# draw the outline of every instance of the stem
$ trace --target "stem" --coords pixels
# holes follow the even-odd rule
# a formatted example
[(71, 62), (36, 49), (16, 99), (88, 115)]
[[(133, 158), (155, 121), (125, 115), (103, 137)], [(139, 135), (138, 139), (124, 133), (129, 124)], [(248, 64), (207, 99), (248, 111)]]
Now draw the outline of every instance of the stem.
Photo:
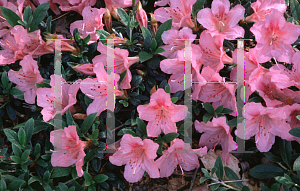
[(236, 191), (240, 191), (242, 189), (238, 189), (228, 185), (223, 182), (220, 182), (214, 178), (210, 178), (214, 181), (216, 182), (208, 185), (209, 186), (210, 185), (219, 183), (224, 186), (231, 189)]
[(130, 26), (130, 41), (132, 44), (132, 32), (133, 30)]
[(9, 100), (6, 102), (1, 106), (0, 105), (0, 109), (1, 109), (11, 101)]

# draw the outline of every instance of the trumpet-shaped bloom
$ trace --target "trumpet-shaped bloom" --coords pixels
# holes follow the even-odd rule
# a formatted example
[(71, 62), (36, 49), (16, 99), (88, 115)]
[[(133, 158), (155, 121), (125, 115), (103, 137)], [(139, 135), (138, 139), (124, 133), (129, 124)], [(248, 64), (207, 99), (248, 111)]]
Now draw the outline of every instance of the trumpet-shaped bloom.
[(225, 37), (225, 39), (234, 39), (239, 37), (243, 37), (245, 32), (243, 28), (237, 25), (239, 21), (243, 19), (245, 10), (243, 6), (237, 4), (234, 8), (230, 9), (230, 4), (229, 0), (213, 0), (211, 7), (211, 9), (207, 8), (205, 8), (199, 11), (197, 15), (197, 19), (200, 24), (204, 27), (214, 36), (219, 34), (223, 34)]
[(229, 57), (223, 49), (223, 47), (224, 35), (217, 35), (213, 37), (211, 35), (208, 31), (203, 31), (200, 36), (200, 39), (199, 44), (201, 48), (202, 52), (202, 56), (201, 59), (204, 66), (208, 66), (218, 72), (224, 67), (224, 64), (229, 64), (233, 63), (233, 59)]
[(162, 131), (166, 134), (173, 132), (177, 132), (176, 122), (183, 120), (187, 114), (187, 107), (183, 105), (176, 105), (171, 101), (170, 94), (166, 93), (163, 89), (159, 88), (156, 92), (151, 95), (150, 103), (146, 105), (138, 105), (137, 109), (140, 118), (144, 120), (149, 121), (147, 125), (147, 133), (149, 137), (157, 137)]
[(182, 27), (187, 27), (192, 28), (194, 27), (194, 23), (192, 19), (191, 18), (191, 14), (193, 5), (196, 3), (196, 0), (170, 0), (169, 5), (170, 3), (170, 7), (165, 7), (159, 8), (154, 11), (154, 13), (156, 20), (162, 23), (170, 19), (174, 19), (172, 24), (173, 28), (178, 29)]
[(268, 152), (271, 148), (275, 141), (275, 136), (279, 136), (283, 139), (292, 140), (293, 136), (289, 134), (290, 126), (286, 121), (287, 116), (285, 107), (273, 108), (275, 107), (264, 107), (259, 103), (250, 102), (245, 104), (244, 109), (245, 113), (243, 115), (245, 119), (243, 122), (238, 124), (236, 134), (239, 138), (247, 140), (251, 137), (255, 135), (255, 140), (257, 148), (261, 152)]
[(162, 46), (163, 49), (164, 47), (165, 52), (159, 53), (162, 55), (168, 58), (168, 59), (172, 59), (177, 57), (177, 53), (179, 49), (180, 50), (184, 49), (185, 45), (185, 40), (183, 39), (189, 39), (191, 40), (190, 43), (196, 38), (196, 35), (194, 35), (191, 29), (187, 27), (184, 27), (180, 30), (172, 29), (164, 32), (162, 35), (162, 39), (165, 45)]
[(40, 30), (36, 31), (29, 33), (28, 33), (26, 29), (19, 25), (16, 25), (15, 27), (11, 29), (10, 33), (7, 33), (0, 41), (0, 45), (3, 49), (4, 50), (0, 50), (0, 65), (5, 65), (13, 63), (18, 60), (25, 58), (23, 57), (30, 54), (34, 58), (36, 58), (40, 56), (45, 54), (52, 53), (53, 49), (49, 50), (46, 46), (46, 43), (45, 43), (40, 35)]
[[(131, 7), (132, 5), (132, 0), (116, 0), (118, 1), (114, 0), (104, 0), (105, 2), (106, 8), (108, 8), (110, 12), (112, 9), (112, 7), (116, 8), (120, 7), (121, 8)], [(136, 0), (135, 3), (135, 5), (140, 1), (138, 0)]]
[(168, 177), (174, 172), (174, 168), (175, 170), (178, 164), (179, 165), (181, 169), (183, 174), (183, 169), (186, 171), (190, 171), (196, 168), (199, 168), (199, 163), (198, 156), (202, 157), (203, 156), (208, 153), (207, 152), (207, 148), (206, 146), (202, 148), (196, 149), (191, 149), (191, 147), (189, 143), (184, 143), (183, 140), (176, 138), (178, 139), (173, 140), (171, 145), (168, 149), (163, 151), (163, 156), (156, 160), (155, 162), (160, 170), (160, 176), (163, 177)]
[(274, 9), (271, 14), (266, 17), (265, 21), (257, 22), (253, 26), (250, 30), (255, 36), (257, 43), (256, 48), (258, 49), (257, 54), (259, 63), (263, 63), (269, 61), (273, 57), (279, 61), (284, 62), (291, 63), (291, 60), (294, 54), (294, 51), (291, 44), (295, 42), (300, 34), (300, 26), (292, 24), (293, 23), (286, 22), (284, 17), (282, 13)]
[[(41, 112), (44, 121), (49, 121), (49, 120), (54, 118), (56, 114), (65, 114), (68, 109), (70, 109), (71, 113), (75, 113), (75, 109), (73, 106), (77, 101), (76, 97), (77, 91), (78, 91), (80, 86), (79, 82), (76, 82), (71, 85), (65, 82), (65, 81), (61, 76), (60, 79), (61, 84), (55, 84), (55, 75), (51, 75), (50, 77), (51, 79), (50, 84), (53, 88), (38, 88), (36, 92), (37, 96), (37, 105), (43, 108)], [(61, 86), (61, 88), (62, 92), (55, 92), (55, 85), (57, 86)], [(59, 100), (58, 99), (57, 97), (62, 97), (61, 102), (55, 102)], [(60, 111), (58, 111), (58, 107), (59, 108), (63, 109)]]
[(205, 124), (204, 122), (195, 121), (195, 126), (196, 130), (203, 134), (201, 135), (199, 143), (199, 146), (207, 146), (208, 149), (214, 149), (219, 143), (222, 147), (222, 158), (225, 163), (229, 164), (229, 152), (237, 149), (237, 144), (238, 143), (234, 142), (232, 135), (231, 137), (231, 132), (232, 128), (229, 127), (226, 122), (226, 117), (221, 117), (217, 118), (213, 118), (212, 122), (210, 122), (210, 121)]
[(110, 162), (115, 165), (120, 166), (126, 164), (124, 174), (125, 179), (130, 182), (133, 183), (138, 181), (142, 178), (145, 171), (148, 173), (151, 178), (159, 178), (159, 171), (157, 166), (153, 160), (157, 157), (156, 152), (159, 146), (158, 144), (149, 139), (142, 139), (138, 137), (134, 137), (130, 134), (126, 134), (122, 137), (118, 151), (109, 157)]
[[(126, 74), (120, 85), (122, 89), (127, 89), (131, 88), (130, 81), (131, 83), (132, 76), (130, 71), (129, 68), (132, 64), (139, 62), (139, 57), (128, 57), (129, 53), (128, 50), (117, 48), (113, 49), (104, 45), (103, 44), (99, 42), (97, 49), (101, 54), (101, 55), (96, 56), (93, 60), (93, 64), (100, 63), (100, 62), (105, 63), (106, 66), (107, 64), (107, 57), (113, 58), (114, 60), (114, 69), (116, 74), (120, 74), (126, 70)], [(107, 54), (108, 50), (110, 51), (108, 52), (114, 52), (114, 54), (113, 55)], [(107, 69), (111, 69), (113, 68), (109, 68)]]
[(88, 6), (94, 6), (96, 4), (96, 0), (52, 0), (52, 3), (56, 3), (60, 5), (61, 6), (59, 8), (63, 11), (75, 11), (79, 13), (80, 14), (82, 14), (83, 9)]
[(76, 163), (76, 166), (77, 174), (80, 178), (83, 174), (83, 172), (82, 167), (84, 162), (84, 158), (86, 155), (84, 151), (85, 146), (85, 142), (80, 140), (78, 134), (77, 136), (76, 126), (74, 125), (70, 125), (72, 126), (65, 127), (62, 129), (51, 131), (50, 136), (50, 141), (53, 145), (56, 148), (52, 154), (51, 159), (51, 163), (53, 167), (67, 167), (72, 165)]
[(24, 98), (26, 102), (30, 104), (34, 104), (35, 103), (36, 93), (37, 88), (35, 83), (42, 83), (43, 79), (38, 69), (37, 61), (33, 60), (30, 54), (24, 57), (24, 58), (20, 63), (21, 67), (23, 68), (18, 71), (9, 70), (8, 74), (9, 80), (14, 83), (17, 84), (16, 88), (19, 89), (24, 92)]
[(199, 93), (197, 97), (197, 99), (203, 102), (212, 102), (212, 106), (216, 109), (218, 106), (222, 105), (226, 108), (233, 110), (234, 111), (230, 114), (236, 117), (236, 104), (235, 93), (236, 87), (234, 84), (230, 84), (224, 83), (225, 79), (223, 78), (215, 71), (208, 66), (204, 68), (203, 69), (201, 73), (202, 77), (209, 83), (207, 83), (201, 87), (201, 91)]
[(255, 2), (250, 4), (254, 12), (253, 14), (247, 17), (246, 16), (246, 21), (249, 22), (255, 22), (264, 21), (266, 16), (267, 16), (271, 13), (273, 9), (275, 9), (282, 13), (284, 13), (285, 12), (287, 7), (284, 0), (258, 0)]
[[(88, 107), (86, 113), (87, 111), (87, 115), (97, 112), (97, 116), (99, 116), (101, 112), (107, 109), (107, 95), (111, 95), (120, 96), (123, 94), (119, 89), (118, 91), (118, 86), (116, 82), (118, 81), (120, 77), (118, 74), (114, 74), (115, 76), (115, 82), (116, 86), (112, 83), (107, 81), (107, 74), (102, 63), (103, 62), (101, 62), (94, 65), (93, 71), (96, 75), (97, 78), (91, 79), (92, 78), (87, 78), (83, 80), (80, 84), (80, 88), (83, 93), (89, 97), (94, 100)], [(107, 90), (107, 86), (111, 86), (115, 88), (114, 92), (108, 92)]]
[[(291, 128), (295, 128), (300, 127), (300, 120), (299, 120), (295, 117), (299, 115), (300, 108), (300, 104), (296, 103), (293, 104), (289, 105), (287, 105), (285, 106), (286, 110), (287, 117), (286, 120), (290, 126)], [(293, 140), (298, 141), (296, 142), (300, 143), (300, 138), (296, 137), (293, 137)]]
[(136, 19), (139, 23), (140, 28), (142, 29), (142, 27), (143, 27), (147, 28), (148, 22), (148, 20), (147, 13), (143, 10), (142, 5), (139, 1), (138, 3), (138, 6), (136, 12)]
[(55, 3), (53, 3), (53, 0), (34, 0), (34, 3), (39, 4), (41, 4), (49, 2), (50, 6), (49, 4), (49, 8), (57, 15), (60, 15), (61, 13), (60, 9), (59, 9)]
[(76, 21), (71, 24), (70, 27), (70, 32), (73, 33), (74, 29), (77, 28), (82, 39), (90, 35), (90, 40), (88, 43), (88, 44), (96, 42), (100, 37), (97, 33), (96, 31), (98, 30), (102, 30), (104, 25), (102, 22), (103, 15), (107, 12), (105, 8), (101, 8), (99, 9), (95, 8), (91, 8), (91, 6), (88, 6), (84, 8), (82, 12), (83, 20)]

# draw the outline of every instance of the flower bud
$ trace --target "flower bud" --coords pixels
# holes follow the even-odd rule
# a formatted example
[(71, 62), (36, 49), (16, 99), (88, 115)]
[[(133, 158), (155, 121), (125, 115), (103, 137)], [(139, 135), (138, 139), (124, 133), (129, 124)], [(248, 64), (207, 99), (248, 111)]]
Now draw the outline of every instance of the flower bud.
[(115, 33), (111, 34), (106, 38), (106, 40), (109, 39), (114, 39), (114, 45), (117, 45), (126, 44), (126, 41), (129, 39), (125, 38), (118, 37), (114, 34)]
[(83, 119), (84, 120), (86, 118), (87, 114), (77, 113), (72, 116), (76, 119)]
[(106, 7), (106, 13), (104, 15), (104, 22), (108, 32), (112, 32), (112, 20), (110, 12)]
[(158, 29), (158, 24), (156, 19), (155, 18), (154, 14), (150, 13), (151, 19), (150, 24), (151, 22), (151, 27), (152, 31), (154, 34), (155, 36)]
[(140, 28), (142, 29), (142, 27), (143, 27), (147, 28), (148, 20), (147, 13), (143, 10), (142, 5), (139, 0), (136, 12), (136, 19), (139, 23)]
[(122, 20), (121, 19), (118, 13), (116, 8), (114, 7), (113, 6), (110, 13), (116, 20), (120, 21), (118, 20)]

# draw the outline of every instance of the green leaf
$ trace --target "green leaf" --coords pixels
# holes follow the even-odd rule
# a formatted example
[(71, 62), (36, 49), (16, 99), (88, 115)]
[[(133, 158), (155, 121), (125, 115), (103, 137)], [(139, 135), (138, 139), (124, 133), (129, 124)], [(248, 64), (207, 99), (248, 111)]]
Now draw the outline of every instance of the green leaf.
[(20, 148), (14, 144), (12, 144), (12, 149), (14, 153), (14, 155), (20, 158), (22, 154), (22, 152)]
[(161, 48), (157, 48), (154, 52), (151, 53), (155, 54), (158, 54), (166, 51), (164, 50), (166, 49), (159, 47)]
[(170, 94), (170, 85), (168, 84), (165, 88), (165, 92)]
[(157, 31), (156, 34), (155, 39), (157, 43), (157, 47), (160, 47), (163, 43), (161, 36), (163, 33), (164, 32), (171, 29), (172, 25), (172, 20), (174, 19), (170, 19), (163, 23), (161, 25)]
[(289, 131), (290, 134), (296, 137), (299, 137), (300, 139), (300, 127), (296, 127), (298, 128), (294, 128)]
[(222, 112), (221, 113), (229, 114), (233, 112), (234, 111), (228, 108), (223, 108)]
[(281, 155), (284, 162), (289, 166), (290, 166), (292, 154), (291, 151), (292, 153), (291, 143), (292, 142), (288, 141), (282, 139), (281, 141), (280, 148)]
[(35, 11), (34, 11), (32, 16), (33, 18), (33, 19), (30, 26), (31, 30), (29, 31), (32, 32), (38, 29), (37, 26), (42, 22), (45, 17), (47, 13), (47, 11), (49, 8), (50, 3), (48, 2), (49, 3), (44, 3), (38, 6)]
[(11, 156), (10, 159), (11, 157), (11, 161), (12, 159), (15, 163), (20, 164), (21, 164), (21, 158), (17, 156)]
[(210, 185), (211, 190), (213, 191), (217, 190), (220, 185), (220, 183), (216, 184)]
[[(77, 126), (71, 114), (69, 108), (66, 113), (66, 118), (67, 124), (68, 126), (72, 125), (76, 125)], [(85, 97), (87, 97), (86, 95)]]
[(259, 97), (254, 97), (250, 99), (249, 99), (247, 103), (253, 102), (257, 103), (261, 103), (263, 100), (263, 98)]
[(298, 22), (300, 21), (300, 7), (299, 0), (290, 0), (290, 6), (292, 14), (295, 20)]
[(170, 99), (172, 100), (171, 101), (174, 103), (176, 103), (178, 101), (178, 97), (174, 97)]
[(24, 10), (23, 18), (25, 23), (26, 21), (26, 27), (27, 29), (29, 25), (30, 26), (31, 23), (30, 18), (32, 15), (31, 7), (29, 6), (27, 6)]
[(164, 138), (162, 138), (164, 142), (168, 143), (172, 141), (180, 135), (177, 133), (169, 133), (164, 136), (162, 137)]
[(277, 176), (280, 176), (284, 174), (284, 170), (281, 168), (277, 166), (264, 164), (260, 164), (262, 165), (258, 165), (251, 169), (250, 170), (250, 175), (253, 177), (261, 179), (269, 178), (273, 178)]
[[(6, 191), (7, 189), (6, 183), (5, 182), (3, 178), (0, 180), (0, 190), (2, 191)], [(1, 8), (2, 8), (2, 7), (1, 6)]]
[(88, 36), (83, 39), (83, 43), (86, 44), (89, 42), (91, 37), (90, 36), (89, 34)]
[(142, 76), (138, 75), (137, 75), (133, 76), (133, 77), (131, 81), (131, 85), (134, 87), (137, 87), (142, 81), (143, 80)]
[(83, 122), (81, 129), (83, 134), (86, 134), (90, 128), (94, 121), (96, 117), (97, 113), (96, 111), (95, 113), (93, 113), (87, 116)]
[(150, 48), (151, 52), (154, 52), (156, 50), (157, 44), (156, 40), (154, 39), (152, 39)]
[(153, 56), (153, 54), (150, 54), (144, 51), (141, 51), (138, 56), (139, 56), (140, 62), (142, 63), (152, 58)]
[(61, 191), (68, 191), (68, 187), (64, 184), (60, 182), (59, 183), (59, 187)]
[(46, 171), (43, 176), (43, 181), (46, 183), (48, 183), (50, 178), (50, 172), (48, 171)]
[(219, 113), (223, 111), (223, 105), (219, 106), (215, 111), (215, 113)]
[(137, 125), (139, 129), (143, 134), (147, 134), (146, 125), (143, 120), (138, 117), (137, 116), (136, 121)]
[(92, 181), (93, 179), (91, 175), (87, 172), (83, 172), (85, 173), (83, 175), (86, 181)]
[(31, 151), (32, 150), (29, 149), (25, 150), (22, 154), (21, 158), (21, 162), (23, 162), (24, 164), (25, 160), (26, 162), (29, 156)]
[(21, 95), (24, 93), (22, 91), (16, 88), (12, 88), (11, 90), (10, 88), (9, 94), (12, 95)]
[(16, 114), (13, 108), (10, 103), (8, 104), (7, 104), (5, 108), (7, 113), (10, 118), (10, 119), (15, 120), (16, 120)]
[(2, 73), (1, 78), (1, 82), (4, 87), (4, 89), (10, 89), (8, 87), (9, 81), (9, 77), (8, 79), (7, 72), (5, 71), (3, 72)]
[(119, 103), (123, 104), (124, 107), (128, 107), (128, 102), (124, 100), (119, 100)]
[(46, 83), (36, 83), (36, 87), (39, 88), (51, 88), (50, 84)]
[(265, 152), (264, 154), (270, 161), (275, 162), (281, 162), (281, 158), (277, 156), (276, 157), (273, 153), (269, 152)]
[(4, 7), (0, 7), (2, 14), (8, 23), (13, 27), (17, 25), (18, 25), (18, 20), (22, 20), (16, 13), (11, 10)]
[(128, 134), (133, 135), (131, 136), (137, 137), (137, 134), (131, 130), (129, 129), (124, 129), (126, 128), (122, 129), (118, 132), (119, 137), (121, 135)]
[(271, 187), (271, 191), (279, 191), (280, 187), (280, 184), (278, 183), (274, 183)]
[(12, 143), (16, 144), (17, 146), (21, 146), (19, 142), (18, 136), (17, 136), (16, 132), (10, 129), (6, 129), (8, 128), (4, 129), (3, 130), (8, 140)]
[(235, 118), (233, 119), (228, 121), (227, 124), (228, 126), (233, 127), (237, 126), (237, 118)]
[(209, 113), (205, 113), (203, 117), (203, 122), (206, 123), (209, 121), (210, 121), (210, 119), (214, 117), (214, 114)]
[[(239, 178), (237, 174), (231, 169), (230, 168), (225, 166), (224, 168), (226, 177), (230, 180), (239, 180)], [(241, 188), (243, 188), (243, 186), (242, 182), (232, 182), (233, 184)]]
[(25, 145), (26, 143), (26, 137), (25, 132), (23, 128), (20, 128), (18, 134), (18, 138), (21, 145)]
[(201, 177), (200, 180), (200, 184), (201, 184), (207, 180), (211, 179), (209, 178), (211, 177)]
[(193, 6), (192, 12), (195, 17), (196, 17), (198, 12), (202, 9), (205, 2), (205, 0), (197, 0), (195, 4)]
[(153, 38), (152, 37), (151, 32), (146, 28), (144, 27), (142, 27), (142, 33), (145, 40), (147, 37)]
[(26, 121), (25, 126), (26, 139), (25, 144), (27, 144), (30, 140), (33, 134), (34, 128), (34, 120), (35, 119), (31, 118), (30, 119)]
[(51, 178), (56, 178), (60, 177), (67, 176), (71, 173), (71, 171), (69, 167), (54, 167), (54, 168), (51, 174)]
[(220, 155), (219, 155), (216, 160), (214, 166), (216, 169), (216, 174), (219, 179), (219, 180), (223, 180), (223, 176), (224, 172), (222, 160)]
[(98, 174), (98, 175), (94, 177), (94, 179), (97, 183), (101, 183), (106, 181), (108, 178), (109, 177), (103, 174)]
[(214, 114), (214, 109), (210, 103), (202, 103), (203, 106), (208, 113), (213, 114)]
[(37, 160), (36, 162), (39, 166), (46, 167), (49, 165), (43, 160), (41, 159)]
[(128, 15), (125, 10), (121, 8), (117, 8), (117, 11), (121, 19), (126, 26), (129, 25), (130, 21), (130, 19)]
[(284, 177), (279, 176), (275, 177), (275, 180), (278, 182), (287, 186), (287, 188), (289, 188), (294, 185), (295, 185), (295, 184), (288, 175), (284, 174)]
[(298, 157), (295, 161), (293, 167), (293, 171), (297, 171), (300, 170), (300, 157)]
[(23, 180), (15, 180), (13, 181), (9, 184), (7, 189), (12, 191), (13, 190), (19, 190), (19, 188), (21, 188), (26, 182)]
[(39, 158), (41, 150), (40, 144), (38, 142), (35, 146), (34, 154), (35, 156), (35, 160), (37, 160)]
[(243, 187), (241, 191), (252, 191), (248, 188), (250, 187), (244, 186)]
[(34, 182), (39, 181), (37, 182), (42, 182), (42, 179), (41, 178), (37, 176), (35, 176), (31, 177), (28, 181), (28, 185), (32, 184)]
[(211, 177), (209, 173), (205, 168), (201, 168), (201, 170), (205, 176), (206, 177), (212, 178)]
[(97, 129), (93, 131), (91, 138), (94, 140), (96, 140), (99, 134), (99, 129)]

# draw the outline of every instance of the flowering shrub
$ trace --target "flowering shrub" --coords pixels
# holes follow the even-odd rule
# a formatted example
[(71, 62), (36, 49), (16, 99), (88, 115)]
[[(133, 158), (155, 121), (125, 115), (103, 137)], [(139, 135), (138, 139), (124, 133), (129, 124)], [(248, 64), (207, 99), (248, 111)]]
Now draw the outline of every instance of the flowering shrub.
[(142, 190), (140, 186), (147, 185), (146, 190), (153, 190), (158, 179), (167, 183), (161, 190), (204, 190), (206, 186), (213, 190), (254, 190), (253, 182), (259, 183), (261, 190), (300, 190), (300, 75), (298, 71), (300, 40), (300, 3), (294, 0), (259, 0), (255, 2), (220, 0), (162, 0), (158, 1), (134, 0), (21, 0), (13, 1), (1, 0), (0, 5), (0, 70), (1, 74), (0, 95), (0, 190), (127, 190), (131, 189)]

